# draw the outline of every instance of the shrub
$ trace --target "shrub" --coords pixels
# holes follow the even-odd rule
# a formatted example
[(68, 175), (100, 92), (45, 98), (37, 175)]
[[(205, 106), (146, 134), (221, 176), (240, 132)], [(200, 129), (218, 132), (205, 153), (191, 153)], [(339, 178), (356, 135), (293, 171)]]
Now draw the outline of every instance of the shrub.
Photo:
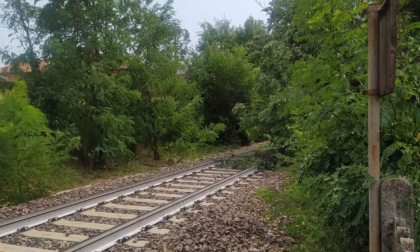
[(267, 202), (275, 206), (275, 210), (264, 213), (274, 218), (282, 217), (285, 219), (290, 219), (290, 222), (282, 222), (287, 231), (300, 241), (294, 249), (297, 251), (368, 251), (368, 206), (368, 187), (372, 180), (367, 172), (367, 168), (362, 166), (350, 166), (341, 168), (331, 175), (323, 174), (312, 177), (306, 177), (299, 181), (293, 182), (286, 192), (280, 193), (272, 190), (264, 189), (259, 190), (258, 195)]
[(27, 94), (25, 82), (16, 82), (13, 89), (4, 93), (0, 93), (0, 150), (0, 205), (21, 203), (33, 199), (47, 195), (49, 187), (49, 181), (54, 180), (54, 173), (58, 166), (66, 157), (66, 148), (59, 142), (60, 133), (51, 131), (47, 126), (47, 120), (44, 114), (39, 110), (29, 104), (29, 100)]

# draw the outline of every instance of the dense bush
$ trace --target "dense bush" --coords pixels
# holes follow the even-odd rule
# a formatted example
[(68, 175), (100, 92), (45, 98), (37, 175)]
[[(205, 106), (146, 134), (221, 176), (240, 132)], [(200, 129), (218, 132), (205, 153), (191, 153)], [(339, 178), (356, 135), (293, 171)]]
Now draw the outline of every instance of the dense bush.
[(222, 123), (226, 126), (226, 130), (220, 134), (220, 138), (221, 142), (235, 144), (247, 144), (249, 141), (247, 133), (239, 127), (239, 119), (232, 111), (236, 104), (241, 103), (249, 104), (251, 100), (251, 91), (255, 78), (255, 72), (251, 64), (247, 61), (245, 48), (239, 46), (235, 47), (230, 50), (223, 50), (214, 46), (207, 46), (201, 54), (195, 57), (192, 65), (189, 69), (189, 78), (197, 83), (203, 98), (203, 103), (202, 112), (206, 124), (213, 124)]
[(292, 250), (297, 251), (368, 251), (366, 244), (368, 243), (368, 218), (367, 214), (368, 202), (366, 191), (371, 180), (365, 167), (361, 166), (342, 167), (330, 175), (324, 174), (302, 178), (302, 180), (293, 182), (285, 192), (279, 192), (264, 188), (259, 189), (258, 195), (275, 207), (274, 211), (264, 213), (272, 218), (282, 218), (281, 227), (285, 229), (298, 240), (298, 245)]
[[(367, 19), (362, 10), (367, 7), (366, 1), (355, 1), (277, 0), (272, 2), (269, 11), (273, 39), (279, 43), (286, 43), (289, 48), (279, 47), (273, 50), (285, 50), (298, 57), (285, 57), (284, 62), (292, 59), (291, 66), (280, 69), (261, 68), (260, 75), (271, 76), (279, 83), (268, 98), (267, 106), (261, 110), (256, 104), (244, 112), (255, 116), (257, 123), (269, 122), (272, 128), (259, 127), (268, 135), (280, 152), (276, 155), (280, 160), (279, 164), (290, 163), (298, 181), (291, 188), (301, 193), (288, 192), (291, 195), (264, 194), (269, 198), (280, 198), (281, 204), (276, 204), (277, 211), (293, 215), (295, 220), (289, 229), (301, 239), (297, 248), (306, 251), (366, 251), (368, 246), (367, 233), (367, 201), (369, 179), (367, 172), (367, 98), (361, 94), (367, 85)], [(400, 1), (398, 54), (396, 92), (383, 98), (381, 104), (381, 155), (382, 177), (400, 175), (409, 178), (418, 190), (420, 163), (419, 135), (420, 123), (420, 85), (419, 70), (420, 64), (418, 6), (414, 1)], [(279, 85), (283, 79), (275, 76), (286, 76), (286, 85)], [(418, 242), (418, 227), (413, 232)], [(418, 220), (419, 206), (417, 202), (415, 206)], [(281, 205), (291, 201), (290, 208)], [(257, 90), (260, 97), (266, 97), (264, 93)], [(416, 202), (420, 199), (416, 191)]]
[[(159, 159), (161, 150), (185, 150), (193, 148), (197, 144), (206, 144), (215, 140), (223, 128), (218, 124), (205, 124), (201, 111), (203, 101), (196, 86), (186, 82), (184, 77), (186, 56), (188, 51), (188, 32), (180, 27), (180, 21), (176, 19), (171, 0), (161, 4), (151, 1), (121, 1), (99, 0), (94, 3), (50, 0), (46, 3), (7, 0), (0, 4), (5, 11), (0, 14), (1, 23), (14, 31), (14, 35), (25, 48), (25, 52), (17, 57), (0, 49), (0, 56), (17, 66), (21, 63), (31, 66), (31, 71), (20, 76), (27, 80), (31, 104), (39, 108), (46, 114), (49, 127), (54, 130), (59, 130), (67, 135), (80, 138), (80, 146), (72, 151), (72, 155), (76, 157), (84, 167), (95, 169), (106, 167), (106, 162), (112, 159), (126, 160), (134, 156), (136, 147), (147, 148), (154, 152), (155, 159)], [(42, 72), (39, 67), (43, 63)]]
[[(47, 195), (49, 191), (49, 183), (54, 179), (55, 171), (60, 168), (59, 166), (67, 157), (66, 153), (67, 149), (60, 141), (60, 133), (51, 131), (47, 126), (47, 120), (44, 114), (38, 109), (30, 105), (26, 90), (26, 84), (23, 82), (16, 82), (13, 89), (4, 93), (0, 93), (0, 150), (0, 205), (21, 203), (36, 198)], [(70, 145), (73, 143), (65, 143)]]
[(0, 78), (0, 91), (4, 93), (7, 89), (8, 90), (12, 89), (13, 85), (14, 85), (14, 83), (10, 81), (8, 81), (2, 78)]

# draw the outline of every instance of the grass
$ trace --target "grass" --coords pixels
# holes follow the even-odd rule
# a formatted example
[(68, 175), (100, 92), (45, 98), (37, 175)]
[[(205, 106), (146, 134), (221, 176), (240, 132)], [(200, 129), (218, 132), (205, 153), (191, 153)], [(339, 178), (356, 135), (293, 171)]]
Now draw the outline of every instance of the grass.
[(104, 169), (93, 170), (84, 168), (76, 161), (70, 162), (64, 166), (56, 170), (54, 175), (55, 179), (49, 185), (51, 194), (70, 189), (81, 187), (88, 185), (95, 184), (108, 180), (136, 174), (148, 172), (156, 170), (185, 161), (193, 160), (214, 154), (231, 149), (231, 146), (205, 146), (185, 154), (181, 157), (176, 155), (163, 152), (161, 160), (153, 160), (153, 154), (149, 151), (142, 149), (137, 152), (135, 157), (127, 162), (123, 162), (119, 160), (108, 160), (107, 165)]

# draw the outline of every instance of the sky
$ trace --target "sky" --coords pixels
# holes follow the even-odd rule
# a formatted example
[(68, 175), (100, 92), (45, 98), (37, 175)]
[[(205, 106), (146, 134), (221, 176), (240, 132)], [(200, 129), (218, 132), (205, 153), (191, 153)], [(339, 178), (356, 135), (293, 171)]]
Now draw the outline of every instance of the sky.
[[(258, 3), (254, 0), (174, 0), (173, 6), (176, 13), (176, 17), (181, 21), (181, 26), (189, 31), (192, 45), (195, 45), (198, 41), (199, 35), (198, 35), (201, 30), (200, 24), (206, 21), (213, 24), (215, 20), (220, 20), (224, 18), (231, 21), (231, 25), (236, 26), (243, 26), (244, 22), (251, 16), (257, 19), (265, 21), (267, 20), (267, 16)], [(269, 1), (267, 0), (258, 1), (264, 6), (268, 6)], [(164, 3), (166, 0), (158, 0), (159, 3)]]
[[(179, 19), (183, 28), (188, 30), (190, 34), (191, 46), (195, 46), (197, 44), (199, 37), (199, 33), (201, 30), (200, 23), (207, 22), (214, 24), (215, 20), (225, 19), (230, 20), (232, 26), (242, 26), (248, 17), (252, 16), (256, 19), (262, 20), (265, 22), (267, 18), (266, 14), (257, 2), (261, 3), (264, 7), (268, 6), (269, 0), (174, 0), (173, 6), (176, 13), (176, 18)], [(17, 42), (10, 43), (9, 31), (0, 24), (0, 48), (3, 48), (9, 45), (14, 51), (18, 52)], [(157, 0), (157, 2), (162, 4), (166, 2), (166, 0)], [(4, 0), (0, 0), (0, 3), (4, 3)], [(2, 62), (0, 60), (0, 66), (3, 66)]]

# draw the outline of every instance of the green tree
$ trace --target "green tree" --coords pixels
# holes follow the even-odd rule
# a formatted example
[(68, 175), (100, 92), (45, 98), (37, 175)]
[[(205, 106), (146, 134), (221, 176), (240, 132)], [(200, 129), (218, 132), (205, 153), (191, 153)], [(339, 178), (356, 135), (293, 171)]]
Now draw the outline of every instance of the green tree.
[[(276, 107), (278, 112), (273, 114), (260, 112), (271, 122), (277, 124), (290, 132), (290, 137), (282, 140), (280, 131), (270, 132), (270, 137), (277, 140), (276, 146), (286, 146), (287, 156), (282, 152), (277, 154), (294, 167), (300, 182), (290, 189), (305, 192), (294, 199), (295, 206), (302, 210), (292, 228), (301, 239), (298, 248), (304, 251), (310, 249), (330, 251), (367, 251), (367, 186), (370, 180), (367, 175), (367, 98), (361, 94), (367, 81), (367, 19), (362, 13), (367, 4), (363, 1), (328, 1), (278, 0), (271, 3), (270, 27), (273, 37), (291, 47), (280, 47), (271, 53), (287, 53), (292, 63), (285, 71), (274, 71), (285, 75), (267, 75), (269, 79), (283, 83), (275, 94), (269, 97), (269, 104)], [(419, 110), (418, 73), (418, 50), (413, 50), (414, 44), (418, 42), (416, 15), (411, 11), (418, 6), (411, 1), (402, 1), (401, 5), (399, 31), (399, 44), (397, 89), (395, 94), (383, 98), (381, 121), (381, 139), (383, 175), (397, 174), (409, 177), (414, 183), (418, 183), (418, 147)], [(278, 209), (289, 200), (283, 199), (277, 205)], [(261, 71), (265, 73), (267, 68), (261, 64)], [(282, 82), (281, 76), (286, 76), (287, 82)], [(312, 224), (302, 225), (310, 220)], [(285, 124), (279, 123), (286, 118)]]
[(200, 38), (198, 42), (197, 49), (200, 52), (204, 51), (207, 47), (212, 46), (210, 47), (215, 47), (221, 50), (229, 50), (236, 46), (237, 46), (236, 36), (235, 31), (235, 27), (231, 26), (230, 21), (226, 19), (222, 19), (220, 20), (216, 20), (214, 25), (208, 22), (201, 23), (202, 32), (200, 34)]
[(127, 106), (131, 101), (140, 99), (140, 92), (129, 88), (131, 81), (129, 76), (121, 72), (121, 68), (127, 61), (127, 48), (129, 35), (125, 30), (130, 24), (129, 18), (126, 13), (130, 1), (122, 2), (99, 0), (97, 1), (83, 1), (79, 3), (74, 2), (52, 1), (45, 5), (40, 15), (38, 24), (40, 29), (48, 38), (44, 46), (44, 57), (49, 63), (43, 72), (44, 84), (37, 87), (36, 95), (41, 107), (46, 113), (52, 127), (81, 137), (81, 147), (78, 151), (78, 156), (85, 165), (92, 167), (103, 167), (106, 157), (123, 156), (128, 156), (132, 154), (128, 146), (134, 142), (134, 121), (127, 113)]
[(292, 130), (287, 126), (291, 121), (289, 101), (294, 98), (285, 95), (288, 88), (291, 76), (291, 68), (296, 60), (302, 58), (306, 54), (301, 50), (301, 45), (294, 40), (297, 35), (296, 29), (291, 26), (291, 18), (296, 5), (295, 1), (273, 1), (271, 5), (265, 9), (269, 17), (266, 27), (251, 19), (246, 21), (244, 29), (249, 31), (247, 36), (251, 38), (245, 45), (247, 48), (250, 62), (259, 69), (255, 84), (252, 90), (253, 94), (251, 103), (246, 106), (242, 104), (238, 105), (235, 109), (235, 113), (241, 118), (241, 127), (245, 128), (249, 131), (252, 138), (257, 139), (264, 139), (268, 137), (271, 141), (280, 143), (279, 145), (281, 153), (285, 154), (287, 148), (293, 144)]
[[(32, 4), (25, 0), (5, 0), (5, 2), (0, 4), (2, 11), (0, 14), (0, 23), (4, 24), (7, 27), (14, 32), (8, 35), (14, 40), (18, 40), (21, 47), (24, 51), (22, 54), (17, 56), (5, 48), (0, 50), (0, 56), (3, 61), (12, 65), (12, 71), (22, 75), (26, 75), (28, 82), (29, 95), (32, 96), (32, 89), (41, 82), (40, 71), (39, 45), (41, 44), (42, 38), (37, 30), (36, 21), (39, 15), (40, 7), (36, 5), (37, 1)], [(28, 64), (32, 71), (29, 73), (23, 73), (19, 66), (21, 64)]]
[(221, 141), (229, 143), (237, 143), (241, 142), (245, 143), (248, 141), (248, 137), (244, 131), (239, 130), (239, 119), (233, 114), (232, 110), (237, 103), (241, 103), (248, 104), (251, 99), (251, 91), (255, 78), (255, 70), (248, 61), (245, 48), (240, 46), (227, 50), (222, 50), (216, 47), (209, 46), (194, 59), (188, 73), (190, 80), (197, 82), (200, 89), (203, 94), (203, 113), (206, 124), (222, 123), (226, 125), (226, 130), (221, 136)]
[[(46, 38), (42, 47), (43, 57), (48, 64), (43, 71), (39, 81), (30, 91), (31, 100), (46, 113), (50, 126), (72, 136), (80, 136), (81, 147), (73, 151), (84, 165), (91, 167), (103, 167), (107, 158), (114, 157), (127, 157), (133, 154), (135, 143), (150, 148), (155, 152), (155, 158), (159, 158), (159, 148), (175, 143), (189, 132), (187, 125), (194, 125), (195, 137), (204, 132), (213, 132), (208, 128), (202, 127), (202, 120), (198, 109), (201, 103), (196, 86), (187, 84), (181, 76), (187, 53), (188, 33), (180, 27), (180, 22), (174, 18), (173, 1), (168, 1), (163, 5), (155, 4), (151, 1), (119, 1), (103, 0), (72, 2), (50, 0), (41, 10), (29, 5), (8, 1), (7, 12), (3, 20), (15, 29), (27, 30), (25, 25), (32, 24), (35, 38)], [(177, 118), (179, 113), (186, 113), (184, 125)], [(24, 17), (31, 21), (20, 22), (20, 17)], [(31, 12), (21, 14), (21, 10), (34, 10)], [(24, 41), (29, 43), (31, 36), (26, 36)]]
[(128, 63), (128, 71), (132, 81), (131, 88), (138, 90), (142, 93), (142, 99), (132, 106), (136, 109), (130, 112), (135, 121), (136, 139), (142, 146), (149, 148), (153, 151), (155, 159), (160, 159), (160, 150), (164, 148), (168, 149), (175, 148), (179, 150), (181, 145), (185, 149), (191, 148), (196, 143), (214, 139), (204, 137), (206, 131), (212, 135), (212, 130), (204, 127), (199, 110), (202, 103), (196, 86), (186, 82), (182, 75), (184, 62), (186, 58), (188, 38), (188, 33), (180, 27), (180, 22), (174, 18), (174, 13), (171, 0), (166, 3), (162, 6), (157, 5), (139, 15), (133, 15), (133, 19), (138, 23), (144, 24), (139, 30), (137, 26), (132, 27), (134, 36), (133, 43), (135, 55), (130, 56)]
[(0, 180), (1, 184), (0, 191), (0, 205), (7, 204), (16, 204), (47, 195), (49, 191), (49, 182), (54, 179), (55, 172), (59, 166), (67, 158), (66, 149), (59, 141), (60, 137), (60, 132), (53, 132), (47, 126), (47, 120), (44, 114), (39, 110), (29, 104), (29, 100), (24, 82), (16, 82), (13, 89), (0, 94)]

